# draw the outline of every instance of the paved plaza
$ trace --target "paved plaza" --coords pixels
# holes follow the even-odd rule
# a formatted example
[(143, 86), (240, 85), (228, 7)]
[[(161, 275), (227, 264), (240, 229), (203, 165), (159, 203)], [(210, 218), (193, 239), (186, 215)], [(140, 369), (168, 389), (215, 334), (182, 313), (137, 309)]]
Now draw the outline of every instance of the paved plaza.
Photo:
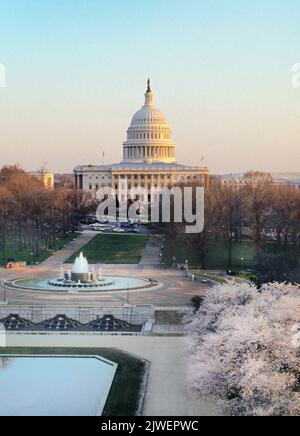
[[(118, 306), (126, 304), (137, 305), (149, 305), (173, 307), (190, 305), (191, 298), (197, 295), (204, 295), (209, 289), (211, 285), (198, 282), (193, 282), (185, 277), (185, 273), (174, 268), (165, 270), (160, 268), (159, 261), (159, 245), (156, 238), (150, 238), (149, 244), (146, 248), (140, 264), (134, 265), (104, 265), (103, 270), (103, 275), (113, 275), (129, 277), (147, 278), (159, 283), (158, 285), (147, 289), (127, 291), (106, 291), (94, 293), (67, 293), (10, 289), (6, 289), (6, 299), (10, 305), (57, 305), (90, 306), (95, 304), (99, 306)], [(96, 235), (92, 232), (85, 232), (74, 241), (38, 266), (27, 267), (20, 270), (1, 270), (1, 281), (8, 281), (23, 278), (57, 277), (64, 262)], [(4, 298), (0, 295), (0, 300)], [(97, 265), (97, 268), (103, 265)]]

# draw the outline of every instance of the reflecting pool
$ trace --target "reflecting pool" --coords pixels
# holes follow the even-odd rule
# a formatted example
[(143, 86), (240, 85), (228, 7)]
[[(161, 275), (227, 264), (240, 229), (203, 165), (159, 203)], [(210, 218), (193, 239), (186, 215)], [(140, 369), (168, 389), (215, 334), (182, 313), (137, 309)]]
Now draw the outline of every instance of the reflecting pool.
[(102, 358), (85, 356), (81, 357), (41, 356), (37, 357), (29, 356), (0, 356), (0, 416), (94, 416), (102, 414), (115, 374), (117, 365)]

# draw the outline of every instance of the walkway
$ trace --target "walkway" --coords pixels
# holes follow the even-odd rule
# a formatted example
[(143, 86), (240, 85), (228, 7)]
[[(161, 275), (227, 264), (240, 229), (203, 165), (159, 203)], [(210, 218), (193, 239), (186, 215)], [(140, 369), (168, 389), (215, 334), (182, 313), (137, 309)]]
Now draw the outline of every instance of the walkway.
[(151, 236), (145, 248), (142, 258), (140, 262), (140, 265), (150, 265), (154, 266), (156, 265), (160, 265), (160, 251), (162, 242), (160, 237), (152, 235), (154, 236)]
[(84, 231), (83, 233), (61, 250), (58, 251), (43, 262), (41, 264), (42, 267), (54, 268), (59, 266), (86, 244), (95, 236), (95, 232), (91, 231)]

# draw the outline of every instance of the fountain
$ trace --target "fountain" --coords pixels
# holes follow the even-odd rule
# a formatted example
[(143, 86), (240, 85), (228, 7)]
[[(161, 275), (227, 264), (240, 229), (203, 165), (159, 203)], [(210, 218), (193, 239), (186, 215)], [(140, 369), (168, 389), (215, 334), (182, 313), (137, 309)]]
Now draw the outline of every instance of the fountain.
[(64, 267), (61, 268), (59, 277), (56, 279), (52, 279), (48, 281), (48, 285), (54, 287), (58, 288), (87, 289), (100, 289), (104, 287), (110, 286), (115, 282), (111, 279), (103, 277), (102, 268), (100, 268), (97, 274), (94, 268), (89, 269), (88, 259), (81, 253), (75, 260), (72, 270), (65, 271)]
[(67, 269), (62, 266), (57, 277), (39, 278), (28, 278), (18, 279), (11, 282), (6, 282), (6, 287), (11, 288), (39, 292), (41, 291), (62, 293), (61, 292), (79, 293), (82, 292), (98, 292), (121, 291), (140, 290), (154, 287), (159, 284), (153, 280), (142, 278), (115, 276), (105, 276), (101, 267), (97, 270), (96, 267), (90, 267), (86, 258), (81, 252), (80, 255), (76, 258), (72, 269)]

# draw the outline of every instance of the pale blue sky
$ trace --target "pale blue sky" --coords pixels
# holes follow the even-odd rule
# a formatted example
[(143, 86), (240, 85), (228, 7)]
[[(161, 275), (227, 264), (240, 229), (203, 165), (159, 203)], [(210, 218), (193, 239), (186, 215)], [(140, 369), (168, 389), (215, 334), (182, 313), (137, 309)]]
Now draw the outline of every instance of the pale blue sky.
[(105, 150), (107, 163), (120, 160), (123, 140), (132, 115), (142, 104), (147, 76), (151, 77), (157, 105), (167, 116), (177, 144), (177, 155), (179, 163), (196, 164), (203, 155), (213, 171), (224, 172), (253, 169), (281, 171), (298, 171), (300, 167), (299, 139), (300, 135), (300, 90), (291, 87), (291, 66), (300, 61), (300, 0), (210, 0), (105, 0), (0, 0), (0, 62), (7, 66), (7, 89), (0, 88), (0, 164), (18, 162), (28, 169), (34, 169), (46, 161), (53, 171), (71, 171), (76, 164), (101, 162), (101, 153)]

